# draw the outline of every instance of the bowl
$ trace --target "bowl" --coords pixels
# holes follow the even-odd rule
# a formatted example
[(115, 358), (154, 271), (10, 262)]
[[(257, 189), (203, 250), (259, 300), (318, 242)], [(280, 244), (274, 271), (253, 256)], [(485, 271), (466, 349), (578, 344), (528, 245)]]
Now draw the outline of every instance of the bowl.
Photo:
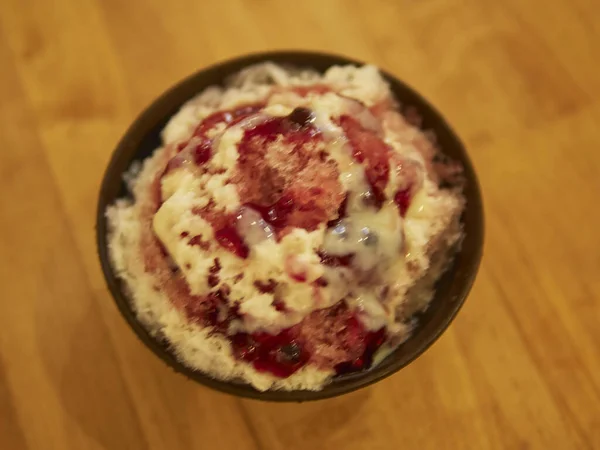
[(98, 201), (96, 231), (99, 257), (107, 284), (122, 315), (143, 343), (169, 366), (185, 376), (213, 389), (238, 396), (270, 401), (305, 401), (323, 399), (344, 394), (372, 384), (397, 372), (423, 353), (445, 331), (456, 315), (467, 297), (476, 276), (482, 255), (484, 227), (483, 206), (477, 178), (464, 146), (436, 109), (409, 86), (389, 73), (381, 72), (400, 104), (415, 108), (422, 115), (424, 129), (433, 130), (442, 152), (463, 163), (466, 180), (465, 195), (468, 204), (462, 217), (465, 234), (463, 243), (450, 268), (437, 282), (435, 295), (429, 307), (417, 316), (417, 325), (410, 337), (377, 366), (365, 371), (336, 377), (320, 391), (258, 391), (248, 384), (218, 380), (184, 365), (173, 355), (166, 344), (154, 338), (137, 319), (123, 284), (111, 267), (107, 243), (107, 223), (105, 212), (107, 207), (128, 194), (123, 175), (133, 162), (145, 159), (160, 145), (160, 132), (168, 121), (184, 103), (210, 85), (222, 84), (229, 76), (250, 65), (264, 61), (309, 68), (322, 72), (333, 65), (365, 64), (359, 61), (336, 55), (304, 51), (283, 51), (252, 54), (225, 61), (201, 70), (180, 82), (159, 97), (135, 120), (117, 146), (104, 175)]

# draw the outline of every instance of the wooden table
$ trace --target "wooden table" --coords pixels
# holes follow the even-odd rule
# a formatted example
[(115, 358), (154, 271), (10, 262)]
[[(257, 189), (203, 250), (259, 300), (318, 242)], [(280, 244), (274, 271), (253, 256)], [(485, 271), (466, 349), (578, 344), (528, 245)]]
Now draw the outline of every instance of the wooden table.
[[(599, 73), (600, 15), (597, 0), (394, 0), (218, 1), (180, 0), (172, 3), (156, 0), (2, 0), (0, 11), (0, 401), (0, 449), (266, 449), (600, 449), (600, 277), (600, 83)], [(243, 53), (274, 48), (304, 48), (340, 52), (375, 63), (411, 83), (443, 111), (468, 146), (481, 179), (486, 207), (487, 233), (484, 262), (469, 300), (450, 330), (427, 353), (403, 371), (373, 387), (336, 399), (308, 404), (271, 404), (242, 400), (208, 390), (173, 373), (137, 340), (115, 308), (101, 275), (94, 245), (94, 212), (101, 175), (117, 140), (140, 110), (172, 83), (210, 63)]]

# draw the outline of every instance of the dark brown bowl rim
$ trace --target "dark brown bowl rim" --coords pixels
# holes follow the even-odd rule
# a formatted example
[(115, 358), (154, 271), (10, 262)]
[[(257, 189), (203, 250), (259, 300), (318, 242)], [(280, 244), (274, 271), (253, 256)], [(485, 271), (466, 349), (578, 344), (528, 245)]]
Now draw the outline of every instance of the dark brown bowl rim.
[[(222, 82), (228, 76), (252, 64), (266, 61), (312, 68), (322, 71), (331, 66), (348, 64), (361, 65), (366, 63), (344, 56), (308, 51), (274, 51), (251, 54), (230, 59), (200, 70), (181, 81), (160, 96), (138, 116), (117, 145), (103, 178), (98, 203), (96, 228), (98, 253), (105, 279), (120, 312), (142, 342), (171, 368), (193, 380), (218, 391), (242, 397), (268, 401), (295, 402), (324, 399), (348, 393), (375, 383), (395, 373), (418, 357), (434, 343), (451, 323), (463, 304), (474, 282), (482, 256), (484, 232), (483, 206), (478, 180), (463, 144), (443, 118), (432, 105), (408, 85), (383, 70), (381, 72), (401, 102), (415, 107), (423, 117), (424, 128), (433, 130), (444, 152), (451, 148), (453, 157), (459, 159), (464, 166), (467, 185), (465, 192), (467, 206), (463, 219), (465, 239), (453, 265), (440, 281), (447, 293), (438, 288), (430, 307), (419, 318), (419, 324), (409, 339), (377, 366), (366, 371), (335, 378), (320, 391), (259, 391), (247, 384), (217, 380), (199, 371), (192, 370), (177, 360), (164, 344), (153, 338), (136, 317), (122, 283), (116, 276), (111, 266), (108, 252), (106, 210), (123, 192), (122, 181), (123, 170), (133, 162), (143, 148), (143, 139), (163, 125), (183, 103), (209, 85)], [(441, 308), (442, 313), (433, 314)], [(117, 181), (121, 186), (117, 190)]]

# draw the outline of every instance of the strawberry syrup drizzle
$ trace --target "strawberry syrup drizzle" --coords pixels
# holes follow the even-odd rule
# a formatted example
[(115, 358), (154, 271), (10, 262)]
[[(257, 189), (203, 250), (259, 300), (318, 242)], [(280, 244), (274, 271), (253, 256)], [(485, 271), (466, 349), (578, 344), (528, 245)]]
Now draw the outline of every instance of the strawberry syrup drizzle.
[[(372, 363), (373, 355), (386, 339), (385, 329), (368, 331), (344, 303), (340, 303), (330, 308), (315, 311), (299, 324), (273, 335), (265, 333), (238, 333), (230, 337), (234, 353), (237, 358), (250, 363), (259, 371), (267, 372), (279, 377), (288, 377), (309, 362), (327, 368), (334, 364), (336, 373), (341, 374), (367, 369)], [(183, 276), (161, 278), (170, 298), (176, 298), (190, 321), (213, 327), (216, 332), (226, 335), (231, 321), (244, 319), (237, 304), (230, 305), (227, 286), (204, 297), (192, 296)], [(354, 159), (365, 165), (366, 175), (375, 197), (375, 203), (379, 208), (384, 200), (383, 189), (389, 180), (389, 149), (381, 139), (348, 116), (341, 116), (340, 123), (352, 146)], [(263, 146), (275, 141), (280, 136), (299, 153), (304, 146), (322, 139), (319, 132), (310, 123), (306, 111), (295, 111), (295, 117), (273, 118), (246, 131), (238, 149), (241, 156), (256, 150), (249, 142), (260, 140)], [(281, 193), (274, 202), (245, 204), (259, 212), (266, 221), (280, 232), (293, 224), (295, 214), (311, 215), (318, 211), (319, 224), (331, 214), (323, 214), (316, 200), (305, 201), (307, 192), (315, 196), (323, 195), (323, 190), (317, 186), (310, 186), (303, 191), (291, 190)], [(206, 118), (195, 130), (194, 137), (202, 139), (193, 149), (194, 161), (198, 166), (206, 163), (211, 159), (212, 143), (206, 133), (220, 122), (230, 126), (259, 111), (264, 105), (254, 104), (228, 111), (220, 111)], [(250, 250), (233, 226), (225, 225), (215, 230), (215, 239), (220, 245), (241, 258), (247, 258)], [(154, 261), (146, 266), (153, 271), (161, 272), (167, 264), (156, 264), (158, 258), (165, 260), (163, 247), (155, 239), (154, 248), (146, 252), (147, 258)], [(334, 267), (349, 266), (354, 255), (336, 256), (319, 253), (323, 264)], [(328, 330), (334, 328), (340, 347), (338, 357), (321, 355), (319, 348), (332, 340)], [(216, 287), (219, 283), (220, 265), (217, 258), (209, 274), (209, 285)], [(402, 215), (406, 211), (410, 198), (399, 191), (394, 199)], [(345, 216), (346, 197), (339, 196), (334, 211), (338, 210), (338, 219)], [(274, 292), (276, 285), (270, 280), (256, 287), (262, 292)], [(273, 305), (280, 313), (285, 313), (285, 305), (279, 300), (274, 300)], [(322, 93), (320, 88), (312, 90), (297, 89), (300, 95), (307, 95), (312, 92)], [(314, 285), (322, 287), (327, 285), (327, 281), (321, 277)], [(323, 329), (323, 321), (332, 323), (332, 327)], [(158, 198), (154, 212), (161, 205)], [(226, 223), (225, 217), (216, 222)]]

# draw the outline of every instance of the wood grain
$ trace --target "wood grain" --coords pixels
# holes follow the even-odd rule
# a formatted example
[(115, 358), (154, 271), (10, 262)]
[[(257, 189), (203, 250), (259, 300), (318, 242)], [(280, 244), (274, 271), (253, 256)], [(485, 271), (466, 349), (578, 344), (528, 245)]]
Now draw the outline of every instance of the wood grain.
[[(600, 210), (597, 199), (600, 192), (600, 80), (596, 66), (600, 36), (600, 11), (595, 0), (504, 0), (346, 0), (287, 2), (274, 0), (178, 1), (169, 6), (160, 0), (4, 0), (0, 6), (0, 299), (0, 448), (5, 449), (312, 449), (600, 449)], [(282, 405), (241, 400), (210, 391), (175, 375), (140, 344), (118, 314), (105, 287), (94, 248), (94, 211), (100, 178), (115, 143), (138, 112), (167, 87), (201, 66), (243, 53), (276, 48), (305, 48), (343, 53), (375, 63), (408, 81), (441, 109), (466, 142), (480, 176), (486, 208), (487, 230), (484, 264), (468, 302), (451, 328), (435, 346), (405, 370), (373, 387), (339, 398), (315, 403)]]

